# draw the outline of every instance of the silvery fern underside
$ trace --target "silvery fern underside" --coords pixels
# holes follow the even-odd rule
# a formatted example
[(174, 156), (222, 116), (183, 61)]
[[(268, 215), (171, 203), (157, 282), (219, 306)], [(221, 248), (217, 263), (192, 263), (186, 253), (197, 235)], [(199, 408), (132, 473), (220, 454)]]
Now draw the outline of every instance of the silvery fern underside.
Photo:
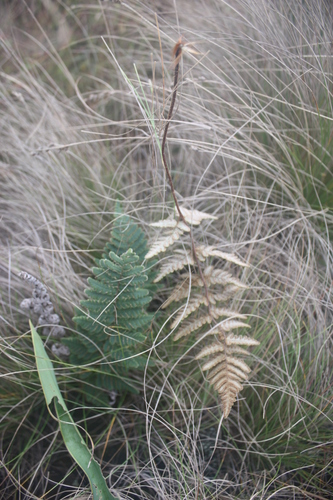
[[(229, 415), (230, 411), (251, 370), (243, 359), (248, 353), (244, 347), (258, 345), (259, 342), (245, 335), (238, 335), (234, 332), (240, 328), (249, 328), (245, 315), (224, 305), (241, 289), (247, 288), (245, 284), (223, 267), (221, 269), (221, 263), (230, 263), (237, 266), (248, 267), (246, 263), (233, 254), (222, 252), (214, 246), (195, 245), (192, 233), (193, 226), (198, 226), (206, 219), (216, 219), (216, 217), (197, 210), (190, 210), (180, 206), (182, 217), (169, 217), (151, 225), (162, 229), (162, 235), (153, 243), (145, 258), (151, 259), (173, 247), (173, 254), (164, 259), (155, 282), (158, 282), (167, 276), (176, 273), (176, 285), (162, 307), (166, 308), (173, 303), (177, 308), (170, 326), (175, 331), (174, 340), (176, 341), (195, 332), (204, 346), (196, 356), (198, 360), (206, 358), (202, 368), (207, 374), (207, 378), (219, 395), (225, 418)], [(190, 240), (190, 250), (186, 250), (186, 237)], [(181, 242), (181, 248), (175, 248), (175, 242)]]

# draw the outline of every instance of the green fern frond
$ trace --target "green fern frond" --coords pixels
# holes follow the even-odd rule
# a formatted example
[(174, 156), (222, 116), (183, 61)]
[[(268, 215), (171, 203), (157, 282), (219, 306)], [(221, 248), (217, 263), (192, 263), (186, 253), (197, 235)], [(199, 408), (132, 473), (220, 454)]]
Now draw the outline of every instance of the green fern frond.
[[(96, 265), (92, 270), (94, 277), (88, 278), (89, 288), (85, 291), (87, 298), (80, 302), (80, 309), (76, 309), (75, 321), (78, 329), (75, 336), (63, 339), (63, 343), (69, 347), (71, 352), (70, 359), (72, 364), (87, 367), (81, 375), (88, 387), (106, 391), (119, 390), (135, 390), (128, 381), (130, 380), (130, 370), (141, 370), (147, 365), (147, 356), (140, 353), (145, 350), (145, 344), (153, 317), (147, 310), (151, 299), (151, 290), (157, 287), (152, 284), (156, 273), (145, 267), (145, 256), (147, 252), (147, 244), (143, 231), (127, 216), (121, 213), (118, 205), (110, 240), (105, 246), (102, 259), (96, 259)], [(87, 394), (88, 399), (106, 400), (103, 395), (97, 397), (90, 388)]]
[(147, 241), (143, 231), (130, 217), (122, 213), (122, 210), (119, 203), (117, 203), (115, 209), (115, 218), (112, 229), (110, 241), (106, 243), (103, 254), (103, 258), (108, 259), (110, 251), (119, 256), (126, 252), (130, 247), (134, 253), (138, 256), (139, 262), (143, 263), (148, 250)]

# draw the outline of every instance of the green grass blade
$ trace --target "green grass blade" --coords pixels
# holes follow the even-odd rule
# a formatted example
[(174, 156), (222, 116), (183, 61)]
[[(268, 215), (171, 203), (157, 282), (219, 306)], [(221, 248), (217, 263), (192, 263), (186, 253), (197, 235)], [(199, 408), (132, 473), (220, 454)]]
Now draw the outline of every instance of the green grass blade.
[(42, 341), (31, 322), (30, 323), (34, 350), (36, 361), (37, 369), (47, 405), (49, 406), (54, 398), (56, 413), (59, 421), (60, 429), (63, 439), (68, 451), (72, 457), (85, 473), (89, 479), (94, 500), (117, 500), (111, 494), (107, 486), (99, 465), (92, 457), (88, 448), (78, 430), (68, 410), (61, 394), (57, 383), (53, 366), (46, 352)]

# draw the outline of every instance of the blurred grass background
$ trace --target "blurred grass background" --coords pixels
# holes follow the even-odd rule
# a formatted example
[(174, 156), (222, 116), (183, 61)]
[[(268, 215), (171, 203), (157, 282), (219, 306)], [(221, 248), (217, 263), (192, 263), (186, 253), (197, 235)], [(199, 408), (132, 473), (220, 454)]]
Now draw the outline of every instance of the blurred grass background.
[[(296, 499), (331, 498), (332, 482), (332, 175), (332, 14), (329, 1), (316, 0), (312, 2), (187, 0), (142, 2), (17, 0), (0, 3), (1, 57), (0, 105), (1, 253), (1, 398), (0, 421), (1, 447), (0, 498), (78, 498), (88, 484), (66, 454), (55, 420), (47, 413), (34, 363), (28, 322), (18, 305), (32, 291), (16, 277), (20, 269), (35, 275), (47, 285), (64, 327), (72, 331), (73, 308), (84, 295), (87, 275), (109, 237), (116, 199), (120, 199), (124, 210), (142, 227), (151, 242), (157, 235), (147, 224), (172, 212), (171, 199), (155, 139), (163, 131), (173, 77), (171, 50), (181, 33), (200, 54), (184, 54), (178, 100), (168, 139), (168, 152), (178, 196), (187, 205), (220, 216), (217, 223), (196, 234), (199, 240), (236, 253), (250, 262), (252, 267), (240, 276), (250, 288), (235, 304), (250, 315), (251, 334), (262, 343), (252, 355), (253, 375), (228, 420), (224, 422), (217, 400), (193, 359), (192, 340), (175, 346), (158, 316), (152, 336), (152, 352), (157, 366), (136, 382), (143, 387), (140, 397), (119, 395), (115, 407), (105, 410), (84, 407), (74, 370), (63, 361), (54, 359), (61, 388), (76, 421), (92, 436), (96, 453), (114, 493), (123, 498)], [(149, 111), (144, 115), (138, 95)], [(132, 88), (119, 70), (125, 71)]]

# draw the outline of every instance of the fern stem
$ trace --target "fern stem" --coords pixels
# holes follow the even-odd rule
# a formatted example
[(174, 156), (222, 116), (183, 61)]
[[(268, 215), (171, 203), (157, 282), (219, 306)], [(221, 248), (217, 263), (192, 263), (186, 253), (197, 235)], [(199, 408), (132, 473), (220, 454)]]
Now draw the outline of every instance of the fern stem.
[[(175, 45), (173, 51), (175, 67), (174, 74), (174, 81), (170, 106), (167, 117), (167, 121), (165, 126), (162, 140), (161, 151), (163, 163), (168, 179), (172, 194), (180, 219), (187, 225), (188, 225), (180, 209), (176, 195), (170, 171), (168, 167), (165, 155), (165, 147), (168, 130), (172, 116), (177, 94), (179, 75), (179, 66), (182, 54), (183, 41), (182, 36)], [(196, 251), (192, 231), (190, 231), (191, 240), (193, 257), (197, 265), (200, 277), (203, 283), (208, 304), (208, 310), (210, 314), (210, 311), (208, 288), (206, 281), (204, 277)]]
[(193, 236), (192, 231), (190, 233), (191, 239), (192, 251), (193, 257), (197, 265), (200, 277), (203, 283), (205, 292), (205, 295), (207, 299), (208, 307), (207, 305), (209, 314), (211, 314), (211, 310), (209, 298), (208, 288), (207, 283), (204, 276), (198, 256), (196, 251), (195, 244)]
[(179, 65), (182, 53), (182, 39), (181, 37), (174, 47), (173, 53), (175, 58), (175, 62), (174, 81), (172, 93), (171, 102), (163, 135), (161, 149), (163, 164), (165, 170), (167, 175), (173, 198), (180, 218), (186, 225), (187, 223), (183, 215), (181, 212), (175, 191), (171, 175), (169, 168), (167, 164), (165, 153), (165, 147), (167, 136), (168, 130), (172, 116), (177, 94), (178, 87), (179, 71)]

